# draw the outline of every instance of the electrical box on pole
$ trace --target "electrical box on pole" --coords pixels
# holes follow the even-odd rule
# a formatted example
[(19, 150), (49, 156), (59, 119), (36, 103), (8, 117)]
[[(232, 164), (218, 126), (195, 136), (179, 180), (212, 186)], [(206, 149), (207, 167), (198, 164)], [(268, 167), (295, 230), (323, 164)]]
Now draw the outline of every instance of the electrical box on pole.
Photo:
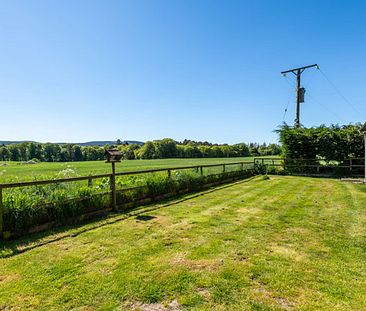
[(305, 88), (301, 87), (299, 91), (299, 101), (300, 103), (304, 103), (305, 101)]

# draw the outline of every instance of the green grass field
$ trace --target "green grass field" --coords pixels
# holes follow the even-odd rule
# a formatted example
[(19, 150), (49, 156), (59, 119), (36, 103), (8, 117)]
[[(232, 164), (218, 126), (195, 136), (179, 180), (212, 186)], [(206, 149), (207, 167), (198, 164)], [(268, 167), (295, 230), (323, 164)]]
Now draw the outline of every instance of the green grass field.
[(103, 220), (36, 238), (6, 243), (1, 250), (4, 259), (0, 259), (0, 310), (210, 310), (366, 310), (366, 186), (340, 182), (339, 180), (280, 176), (271, 176), (268, 181), (260, 176), (168, 202), (135, 210), (128, 215), (115, 215)]
[[(75, 170), (76, 173), (81, 176), (109, 173), (111, 172), (111, 166), (103, 161), (86, 161), (82, 162), (75, 162), (63, 163), (57, 162), (49, 163), (45, 162), (36, 164), (21, 164), (18, 162), (0, 162), (0, 183), (16, 180), (21, 181), (48, 178), (55, 178), (59, 172), (69, 167)], [(206, 158), (184, 159), (168, 159), (146, 160), (126, 160), (116, 164), (116, 172), (127, 171), (134, 171), (155, 168), (198, 165), (203, 164), (215, 164), (235, 162), (246, 161), (253, 161), (253, 157), (248, 157), (244, 158)]]

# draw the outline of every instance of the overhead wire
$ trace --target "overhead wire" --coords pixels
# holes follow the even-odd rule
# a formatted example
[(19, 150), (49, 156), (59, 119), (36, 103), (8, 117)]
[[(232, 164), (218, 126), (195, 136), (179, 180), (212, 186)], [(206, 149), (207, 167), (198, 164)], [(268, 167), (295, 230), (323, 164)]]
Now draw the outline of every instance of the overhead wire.
[(294, 83), (289, 82), (292, 80), (286, 75), (284, 75), (285, 79), (284, 80), (292, 87), (290, 88), (295, 88), (296, 90), (296, 82), (293, 80)]
[(307, 96), (311, 98), (314, 102), (323, 107), (324, 109), (332, 114), (339, 119), (341, 119), (343, 118), (334, 111), (330, 109), (330, 108), (323, 104), (316, 98), (307, 91)]
[[(287, 113), (291, 97), (291, 95), (289, 95), (289, 96), (286, 107), (284, 111), (282, 122), (282, 124), (285, 120)], [(287, 75), (284, 75), (286, 83), (288, 83), (291, 88), (291, 92), (294, 89), (296, 89), (296, 85), (291, 83), (290, 81), (291, 81), (288, 77)]]
[[(320, 102), (319, 100), (309, 93), (308, 89), (305, 94), (309, 97), (316, 103), (322, 107), (327, 111), (332, 114), (338, 119), (342, 119), (342, 118), (339, 114), (332, 110), (328, 107)], [(292, 80), (286, 75), (284, 75), (286, 83), (290, 85), (292, 89), (293, 88), (296, 89), (296, 84), (295, 80)], [(289, 105), (289, 101), (288, 101), (283, 117), (283, 122), (286, 116), (288, 107)], [(311, 80), (311, 77), (306, 83), (306, 89), (309, 84)], [(291, 83), (291, 81), (295, 82), (293, 83)], [(320, 70), (319, 66), (318, 69)]]
[(322, 70), (318, 67), (319, 70), (323, 76), (327, 81), (334, 89), (339, 96), (354, 110), (357, 114), (361, 114), (364, 118), (365, 116), (365, 114), (361, 112), (352, 104), (350, 100), (347, 99), (339, 89)]
[(283, 119), (282, 120), (282, 124), (285, 120), (285, 118), (288, 110), (289, 102), (290, 102), (288, 99), (287, 105), (284, 111)]
[[(310, 83), (314, 77), (315, 75), (312, 74), (307, 80), (306, 78), (306, 81), (301, 83), (305, 89), (307, 89)], [(303, 78), (302, 82), (304, 80)]]

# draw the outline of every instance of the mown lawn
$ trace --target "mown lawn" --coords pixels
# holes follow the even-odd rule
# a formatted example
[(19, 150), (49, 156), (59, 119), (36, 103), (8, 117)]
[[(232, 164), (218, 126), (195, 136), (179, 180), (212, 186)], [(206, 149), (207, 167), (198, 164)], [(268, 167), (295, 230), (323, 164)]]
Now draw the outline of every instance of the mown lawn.
[(127, 215), (120, 215), (34, 240), (28, 244), (24, 240), (3, 245), (2, 255), (7, 257), (0, 260), (0, 310), (134, 310), (307, 310), (366, 310), (366, 187), (329, 179), (271, 176), (269, 180), (257, 177), (163, 204), (150, 206)]
[[(11, 181), (23, 181), (37, 179), (45, 179), (58, 177), (61, 178), (65, 175), (57, 176), (61, 171), (71, 168), (75, 172), (74, 174), (82, 176), (111, 173), (111, 165), (106, 163), (103, 161), (94, 161), (72, 162), (65, 163), (59, 162), (44, 162), (36, 164), (23, 164), (20, 162), (0, 162), (0, 183), (3, 183)], [(244, 161), (253, 161), (253, 157), (239, 157), (237, 158), (206, 158), (172, 159), (138, 160), (126, 160), (116, 164), (116, 172), (129, 171), (136, 171), (148, 169), (198, 165), (230, 163)]]

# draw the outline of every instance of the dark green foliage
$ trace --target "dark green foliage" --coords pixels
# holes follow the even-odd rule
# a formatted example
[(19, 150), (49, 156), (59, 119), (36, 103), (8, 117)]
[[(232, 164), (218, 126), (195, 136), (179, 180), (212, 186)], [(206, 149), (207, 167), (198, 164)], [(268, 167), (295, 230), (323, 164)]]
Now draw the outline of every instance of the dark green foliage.
[(318, 127), (306, 128), (294, 128), (285, 124), (278, 131), (280, 135), (280, 140), (283, 146), (283, 155), (285, 158), (298, 159), (321, 159), (326, 161), (330, 161), (334, 160), (339, 161), (350, 158), (364, 158), (364, 147), (363, 136), (360, 132), (361, 124), (340, 126), (338, 125), (332, 125), (328, 127), (322, 125)]
[[(125, 144), (118, 142), (115, 147), (121, 151), (125, 160), (140, 159), (190, 158), (208, 158), (231, 157), (246, 157), (251, 155), (255, 156), (280, 155), (282, 151), (280, 146), (276, 144), (265, 145), (265, 143), (261, 145), (255, 143), (247, 144), (241, 143), (232, 145), (224, 144), (220, 145), (203, 142), (185, 141), (182, 143), (177, 142), (169, 138), (147, 142), (142, 146), (135, 144)], [(104, 160), (104, 150), (112, 146), (106, 146), (102, 147), (96, 146), (81, 146), (74, 144), (59, 144), (47, 143), (43, 144), (30, 142), (23, 142), (23, 143), (0, 146), (0, 161), (27, 161), (31, 159), (38, 159), (39, 161), (52, 162), (91, 161)]]
[(255, 165), (255, 170), (256, 174), (262, 174), (262, 175), (267, 173), (267, 164), (257, 163)]
[(73, 144), (65, 144), (61, 145), (57, 144), (49, 143), (42, 144), (30, 142), (25, 142), (18, 144), (13, 144), (6, 146), (5, 145), (0, 147), (0, 161), (25, 161), (37, 159), (38, 161), (51, 162), (89, 161), (102, 160), (104, 159), (104, 147), (90, 146), (83, 147)]
[(168, 138), (165, 138), (165, 139), (154, 141), (156, 152), (156, 157), (159, 158), (173, 158), (177, 157), (177, 146), (176, 142), (172, 139)]
[(97, 186), (93, 188), (85, 186), (66, 184), (53, 184), (45, 186), (35, 186), (24, 188), (19, 188), (9, 189), (5, 192), (4, 199), (4, 204), (5, 212), (4, 217), (5, 231), (14, 231), (20, 233), (34, 226), (54, 221), (60, 224), (73, 222), (79, 216), (85, 213), (108, 207), (109, 203), (109, 196), (102, 193), (104, 189)]
[(148, 141), (138, 150), (137, 154), (139, 158), (144, 159), (152, 159), (157, 158), (157, 155), (155, 145), (153, 142)]
[(265, 143), (261, 145), (253, 143), (249, 144), (242, 143), (231, 145), (225, 144), (219, 145), (206, 142), (197, 142), (189, 140), (186, 140), (181, 143), (177, 143), (171, 139), (165, 138), (167, 139), (146, 142), (140, 149), (135, 150), (135, 157), (142, 159), (174, 158), (176, 157), (181, 158), (208, 158), (231, 157), (263, 156), (270, 155), (280, 155), (282, 151), (281, 146), (276, 144), (269, 144), (268, 147)]

